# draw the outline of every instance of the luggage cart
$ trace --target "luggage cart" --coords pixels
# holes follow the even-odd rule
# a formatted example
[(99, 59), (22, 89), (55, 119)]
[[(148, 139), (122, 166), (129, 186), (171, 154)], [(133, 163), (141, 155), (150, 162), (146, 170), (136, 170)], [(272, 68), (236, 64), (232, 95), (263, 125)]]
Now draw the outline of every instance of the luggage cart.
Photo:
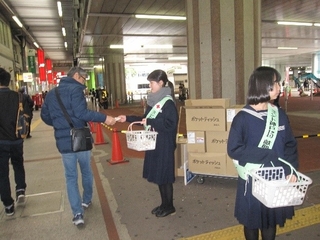
[(197, 172), (193, 172), (189, 170), (187, 161), (185, 161), (184, 164), (184, 181), (185, 185), (186, 185), (196, 178), (197, 183), (202, 184), (204, 184), (205, 180), (205, 178), (210, 177), (226, 179), (232, 179), (236, 180), (238, 179), (238, 175), (236, 176), (226, 175), (206, 174)]
[(235, 180), (239, 178), (236, 176), (220, 175), (214, 175), (204, 174), (191, 172), (193, 175), (194, 173), (197, 183), (202, 184), (205, 182), (205, 178), (212, 177), (216, 178), (229, 179), (235, 179)]

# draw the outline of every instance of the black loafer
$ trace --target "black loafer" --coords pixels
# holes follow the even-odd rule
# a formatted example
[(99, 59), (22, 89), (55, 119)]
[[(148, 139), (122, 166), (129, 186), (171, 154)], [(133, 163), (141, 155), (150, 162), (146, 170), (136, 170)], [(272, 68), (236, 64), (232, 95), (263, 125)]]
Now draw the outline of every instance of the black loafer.
[(154, 208), (151, 212), (152, 214), (156, 214), (157, 212), (161, 210), (160, 206), (158, 206)]
[(176, 211), (174, 207), (172, 208), (166, 209), (162, 209), (161, 211), (161, 209), (157, 212), (155, 213), (156, 217), (165, 217), (169, 215), (173, 215), (177, 212)]

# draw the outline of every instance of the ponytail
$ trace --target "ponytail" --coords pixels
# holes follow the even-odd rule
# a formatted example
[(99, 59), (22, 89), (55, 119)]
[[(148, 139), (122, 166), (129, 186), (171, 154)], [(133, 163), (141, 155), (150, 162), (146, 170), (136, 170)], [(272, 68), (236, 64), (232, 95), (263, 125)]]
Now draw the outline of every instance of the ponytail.
[(167, 83), (171, 90), (171, 95), (172, 97), (174, 101), (175, 99), (174, 86), (172, 82), (168, 80), (168, 82)]

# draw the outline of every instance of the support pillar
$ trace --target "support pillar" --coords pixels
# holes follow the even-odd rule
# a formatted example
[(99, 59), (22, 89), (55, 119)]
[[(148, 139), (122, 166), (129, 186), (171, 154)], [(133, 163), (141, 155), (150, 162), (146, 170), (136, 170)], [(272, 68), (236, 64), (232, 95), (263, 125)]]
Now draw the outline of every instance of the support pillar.
[(126, 95), (126, 91), (125, 74), (124, 59), (123, 54), (111, 54), (113, 55), (108, 55), (104, 57), (105, 64), (104, 67), (104, 71), (106, 89), (109, 93), (109, 97), (112, 96), (114, 103), (117, 99), (120, 103), (124, 103), (127, 99)]
[(313, 55), (312, 64), (311, 62), (312, 66), (312, 72), (318, 79), (320, 76), (320, 51), (314, 54)]
[(261, 4), (260, 0), (204, 0), (198, 1), (186, 0), (188, 48), (188, 73), (190, 98), (196, 99), (217, 98), (231, 98), (231, 104), (241, 104), (245, 103), (248, 80), (253, 70), (261, 64)]

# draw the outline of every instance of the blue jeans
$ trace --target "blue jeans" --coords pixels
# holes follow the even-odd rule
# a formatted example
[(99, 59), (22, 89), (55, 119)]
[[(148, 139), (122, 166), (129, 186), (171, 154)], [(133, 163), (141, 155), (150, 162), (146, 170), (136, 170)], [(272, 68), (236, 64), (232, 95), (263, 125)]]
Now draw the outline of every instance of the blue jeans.
[[(68, 197), (69, 201), (72, 211), (73, 215), (75, 215), (79, 213), (83, 214), (84, 211), (82, 206), (82, 202), (88, 203), (92, 200), (93, 188), (93, 176), (91, 166), (90, 164), (91, 160), (91, 151), (82, 151), (78, 152), (62, 154), (62, 158), (64, 166), (65, 172), (66, 184)], [(78, 174), (77, 163), (79, 163), (80, 169), (82, 176), (82, 180), (83, 194), (81, 199), (81, 197), (78, 185)]]

